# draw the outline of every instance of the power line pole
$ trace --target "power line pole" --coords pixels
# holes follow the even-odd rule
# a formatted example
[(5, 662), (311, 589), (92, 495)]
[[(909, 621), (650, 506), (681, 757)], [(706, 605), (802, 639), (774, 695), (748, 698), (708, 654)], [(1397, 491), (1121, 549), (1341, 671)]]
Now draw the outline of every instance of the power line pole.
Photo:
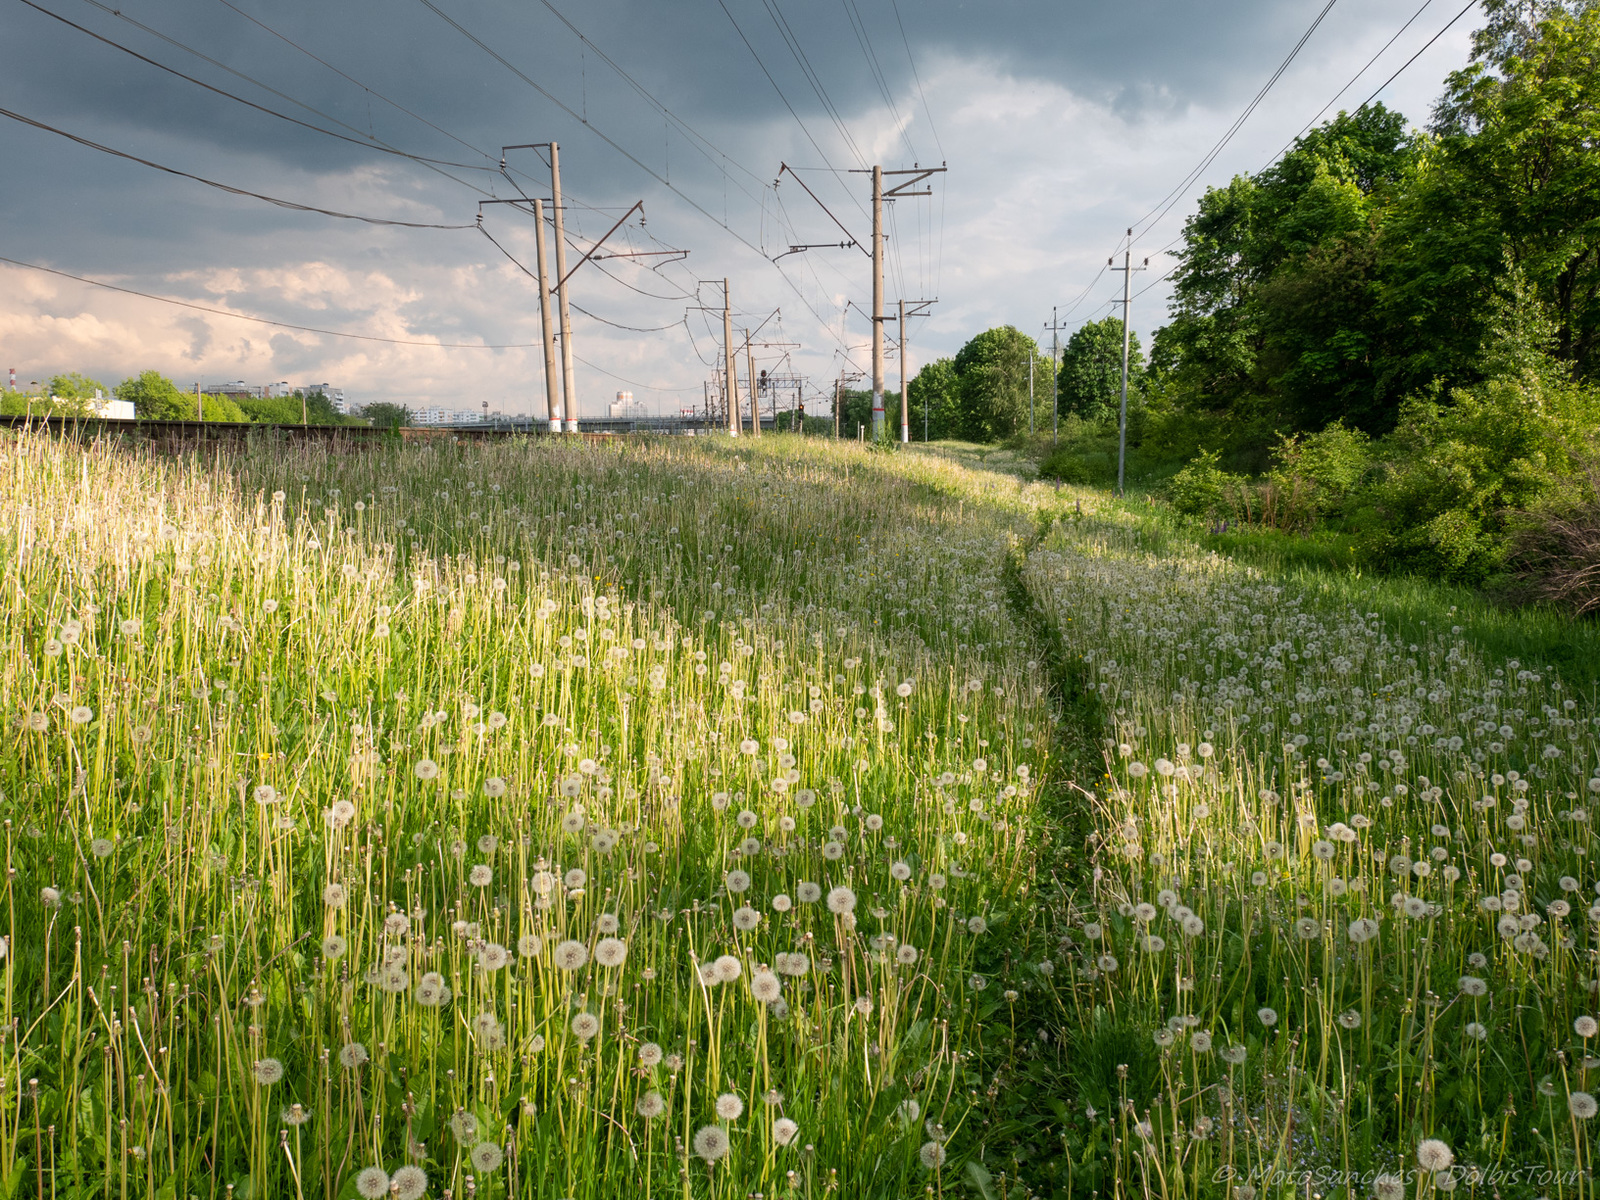
[(578, 410), (572, 345), (564, 234), (563, 207), (560, 176), (558, 144), (553, 141), (549, 144), (551, 166), (553, 219), (562, 359), (562, 377), (566, 431), (573, 434), (578, 431)]
[(753, 351), (750, 332), (746, 330), (745, 341), (745, 347), (747, 362), (747, 376), (749, 383), (749, 390), (751, 405), (752, 427), (752, 436), (759, 437), (761, 432), (760, 426), (759, 397), (753, 362)]
[(1030, 437), (1035, 433), (1035, 355), (1030, 352), (1029, 369), (1029, 397), (1030, 423), (1029, 427)]
[(1130, 340), (1129, 311), (1131, 300), (1131, 277), (1134, 271), (1148, 268), (1148, 259), (1144, 259), (1144, 267), (1133, 267), (1131, 263), (1131, 247), (1132, 229), (1128, 228), (1129, 245), (1125, 250), (1125, 262), (1123, 268), (1114, 268), (1114, 259), (1108, 259), (1108, 267), (1114, 270), (1121, 270), (1124, 275), (1122, 330), (1123, 338), (1121, 384), (1121, 396), (1119, 414), (1119, 444), (1117, 490), (1119, 496), (1124, 495), (1129, 353)]
[(833, 411), (834, 421), (834, 431), (836, 440), (841, 437), (841, 393), (843, 380), (841, 375), (835, 382)]
[(909, 444), (908, 366), (907, 361), (907, 332), (905, 302), (902, 298), (898, 303), (898, 316), (900, 372), (901, 428), (901, 444)]
[[(873, 436), (876, 441), (884, 435), (884, 349), (883, 324), (886, 318), (883, 309), (884, 236), (882, 226), (883, 200), (906, 196), (931, 195), (931, 187), (919, 192), (906, 190), (933, 174), (945, 172), (945, 167), (923, 169), (916, 165), (910, 170), (885, 171), (880, 164), (869, 169), (872, 177), (872, 217), (871, 254), (873, 275), (872, 282)], [(885, 191), (883, 185), (884, 176), (907, 176), (911, 177)]]
[(736, 438), (740, 435), (740, 419), (737, 395), (737, 381), (735, 363), (735, 354), (732, 338), (730, 295), (728, 281), (725, 277), (723, 318), (724, 330), (724, 356), (725, 392), (727, 400), (728, 430), (730, 436)]
[(537, 267), (549, 432), (555, 434), (561, 433), (561, 414), (559, 406), (557, 370), (549, 284), (546, 263), (545, 225), (542, 199), (535, 198), (533, 202), (537, 233)]
[(1059, 410), (1058, 385), (1059, 367), (1058, 363), (1059, 345), (1058, 331), (1064, 327), (1057, 319), (1057, 306), (1052, 306), (1052, 321), (1049, 327), (1052, 333), (1052, 440), (1054, 445), (1059, 440)]
[(873, 437), (876, 442), (883, 437), (884, 411), (884, 313), (883, 309), (884, 289), (883, 273), (884, 267), (882, 224), (883, 200), (883, 171), (881, 165), (873, 165), (872, 170), (872, 305)]

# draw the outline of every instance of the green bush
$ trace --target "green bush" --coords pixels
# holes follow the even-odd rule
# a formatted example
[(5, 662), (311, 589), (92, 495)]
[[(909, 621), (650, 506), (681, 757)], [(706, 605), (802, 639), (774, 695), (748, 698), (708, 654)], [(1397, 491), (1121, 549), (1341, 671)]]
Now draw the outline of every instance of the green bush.
[(1364, 554), (1381, 565), (1477, 586), (1492, 578), (1502, 567), (1512, 513), (1537, 508), (1581, 475), (1583, 459), (1592, 451), (1592, 431), (1600, 425), (1600, 393), (1588, 386), (1526, 374), (1519, 378), (1501, 378), (1452, 392), (1446, 404), (1430, 397), (1407, 401), (1380, 478), (1366, 491), (1357, 514)]
[(1240, 478), (1222, 470), (1218, 465), (1220, 455), (1218, 451), (1201, 451), (1199, 456), (1174, 475), (1166, 484), (1167, 497), (1175, 511), (1188, 516), (1211, 516), (1224, 511), (1231, 512), (1230, 492), (1243, 482)]

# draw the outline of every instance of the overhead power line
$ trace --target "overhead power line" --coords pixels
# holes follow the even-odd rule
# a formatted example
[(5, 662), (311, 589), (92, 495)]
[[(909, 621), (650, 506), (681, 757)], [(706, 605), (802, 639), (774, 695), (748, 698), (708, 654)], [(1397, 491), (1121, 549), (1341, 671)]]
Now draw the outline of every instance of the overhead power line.
[(108, 290), (188, 309), (301, 332), (370, 342), (449, 349), (490, 350), (531, 349), (539, 347), (539, 343), (497, 344), (475, 343), (448, 343), (437, 341), (393, 338), (326, 329), (279, 321), (207, 306), (128, 288), (32, 263), (0, 256), (0, 262), (53, 275)]
[(373, 225), (423, 229), (452, 230), (471, 229), (473, 225), (414, 222), (355, 214), (295, 202), (222, 183), (121, 151), (4, 108), (0, 108), (0, 115), (26, 125), (52, 133), (89, 148), (168, 174), (190, 180), (229, 194), (253, 198), (286, 209), (357, 221)]
[(1184, 193), (1203, 173), (1227, 145), (1285, 72), (1338, 1), (1329, 0), (1256, 95), (1218, 141), (1200, 161), (1160, 203), (1133, 224), (1142, 232), (1163, 217)]
[[(431, 158), (410, 153), (369, 138), (341, 134), (244, 98), (158, 61), (29, 0), (20, 0), (23, 4), (86, 35), (164, 72), (262, 113), (311, 131), (371, 150), (407, 159), (436, 169), (444, 167), (472, 170), (495, 170), (499, 168)], [(133, 23), (138, 27), (201, 58), (206, 57), (148, 27)], [(122, 19), (132, 21), (116, 10), (109, 10)], [(324, 119), (335, 120), (319, 112)], [(241, 75), (248, 82), (260, 84)]]
[[(613, 138), (528, 75), (473, 32), (443, 10), (432, 0), (418, 0), (421, 4), (523, 82), (638, 168), (686, 203), (696, 212), (731, 235), (742, 245), (766, 259), (760, 248), (726, 222), (716, 217), (702, 205), (624, 147)], [(824, 330), (831, 336), (837, 337), (805, 295), (780, 270), (779, 274)]]

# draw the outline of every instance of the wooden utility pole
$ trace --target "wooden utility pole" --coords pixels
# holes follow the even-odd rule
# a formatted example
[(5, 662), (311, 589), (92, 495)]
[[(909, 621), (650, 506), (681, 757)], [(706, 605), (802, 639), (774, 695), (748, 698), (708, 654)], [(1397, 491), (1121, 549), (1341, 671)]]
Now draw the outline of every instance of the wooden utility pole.
[(561, 410), (559, 404), (558, 383), (553, 322), (546, 259), (545, 226), (542, 199), (535, 198), (533, 202), (537, 231), (537, 267), (549, 431), (553, 434), (561, 433)]
[(723, 309), (725, 393), (727, 398), (728, 430), (730, 436), (736, 438), (740, 435), (740, 418), (737, 394), (736, 360), (732, 339), (730, 296), (728, 280), (724, 278), (724, 305)]
[(572, 346), (565, 249), (563, 207), (560, 176), (558, 143), (552, 141), (549, 145), (551, 166), (553, 219), (562, 359), (562, 379), (566, 432), (578, 433), (578, 408)]
[(1124, 284), (1122, 326), (1123, 340), (1122, 357), (1121, 396), (1119, 412), (1119, 442), (1117, 492), (1119, 496), (1124, 495), (1129, 354), (1130, 338), (1129, 311), (1131, 300), (1131, 277), (1134, 271), (1148, 268), (1148, 258), (1144, 262), (1144, 267), (1134, 267), (1131, 263), (1131, 247), (1132, 229), (1128, 228), (1129, 247), (1125, 249), (1125, 262), (1122, 268), (1114, 268), (1114, 260), (1108, 258), (1108, 268), (1121, 270), (1124, 274)]

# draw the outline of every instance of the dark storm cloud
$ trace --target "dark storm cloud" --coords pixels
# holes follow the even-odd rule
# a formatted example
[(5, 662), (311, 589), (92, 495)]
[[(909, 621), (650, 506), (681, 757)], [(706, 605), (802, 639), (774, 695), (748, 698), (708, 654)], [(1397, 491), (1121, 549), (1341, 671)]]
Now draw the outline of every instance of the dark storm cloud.
[[(34, 0), (95, 33), (254, 103), (354, 140), (330, 138), (181, 80), (20, 2), (0, 6), (0, 106), (190, 173), (319, 207), (413, 221), (472, 222), (481, 197), (510, 195), (510, 185), (492, 171), (503, 143), (561, 140), (572, 231), (591, 238), (642, 196), (651, 223), (624, 236), (693, 249), (690, 262), (661, 272), (585, 269), (583, 305), (620, 324), (654, 328), (683, 314), (697, 279), (735, 278), (735, 303), (756, 321), (778, 304), (812, 371), (837, 370), (841, 346), (866, 340), (862, 321), (840, 322), (842, 298), (864, 299), (864, 264), (855, 250), (791, 257), (777, 271), (756, 255), (841, 235), (791, 180), (771, 191), (780, 160), (812, 169), (804, 177), (856, 236), (866, 234), (865, 180), (841, 172), (869, 163), (952, 160), (937, 205), (899, 205), (890, 256), (897, 291), (934, 293), (943, 261), (949, 296), (923, 345), (942, 350), (968, 326), (1018, 320), (1010, 306), (1054, 302), (1129, 217), (1129, 204), (1150, 204), (1187, 170), (1223, 123), (1253, 94), (1321, 7), (1321, 0), (1131, 0), (1118, 4), (1028, 0), (705, 0), (557, 2), (589, 41), (588, 47), (539, 0), (431, 0), (485, 45), (478, 46), (421, 0), (359, 0), (317, 5), (214, 0)], [(356, 330), (382, 319), (447, 337), (523, 342), (537, 336), (528, 281), (475, 232), (393, 230), (299, 213), (223, 194), (0, 119), (0, 218), (6, 254), (287, 320)], [(1355, 40), (1402, 21), (1383, 0), (1342, 0), (1297, 65), (1326, 100), (1329, 70), (1344, 80)], [(648, 339), (579, 316), (579, 337), (624, 376), (654, 352), (695, 381), (709, 350), (672, 333)], [(485, 226), (531, 266), (528, 218), (492, 206)], [(270, 359), (288, 376), (335, 351), (274, 336)], [(511, 154), (520, 187), (546, 194), (547, 174), (534, 154)], [(246, 345), (236, 331), (192, 342), (191, 358)], [(464, 166), (429, 166), (358, 144), (368, 139)], [(1057, 257), (1056, 277), (1018, 289), (1005, 276), (1038, 272)], [(948, 213), (950, 240), (931, 231)]]

